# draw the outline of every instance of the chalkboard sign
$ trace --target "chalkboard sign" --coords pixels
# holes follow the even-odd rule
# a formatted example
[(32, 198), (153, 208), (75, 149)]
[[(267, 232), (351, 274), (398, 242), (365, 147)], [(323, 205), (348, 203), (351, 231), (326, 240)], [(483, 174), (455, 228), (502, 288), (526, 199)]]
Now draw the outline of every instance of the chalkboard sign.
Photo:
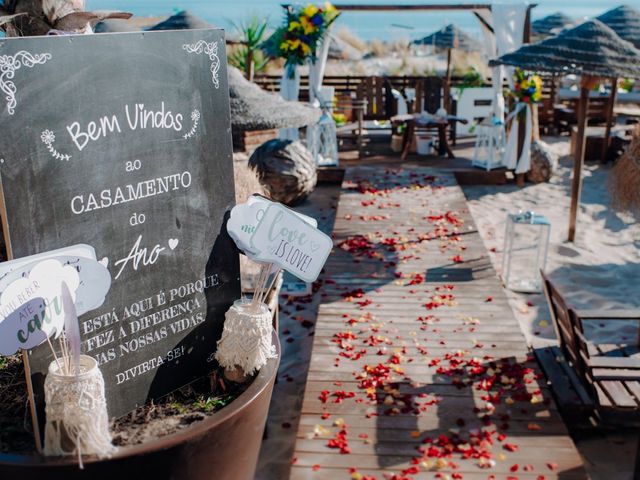
[[(238, 255), (225, 227), (226, 211), (235, 202), (224, 33), (220, 30), (202, 30), (10, 39), (0, 41), (0, 172), (4, 199), (5, 231), (11, 255), (15, 258), (77, 244), (87, 244), (94, 248), (98, 260), (109, 269), (113, 283), (103, 306), (80, 317), (84, 351), (98, 361), (105, 378), (109, 415), (117, 418), (150, 399), (157, 398), (212, 370), (216, 342), (222, 331), (225, 311), (240, 295)], [(41, 384), (52, 354), (43, 345), (28, 354), (35, 384)]]

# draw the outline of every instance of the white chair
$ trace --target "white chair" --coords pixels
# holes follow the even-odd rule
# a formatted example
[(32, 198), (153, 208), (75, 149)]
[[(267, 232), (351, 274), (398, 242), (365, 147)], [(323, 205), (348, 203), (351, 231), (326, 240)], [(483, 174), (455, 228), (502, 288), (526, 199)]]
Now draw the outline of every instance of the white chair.
[(493, 169), (503, 167), (503, 158), (506, 145), (506, 136), (504, 123), (499, 120), (495, 117), (490, 117), (477, 125), (477, 134), (472, 165), (489, 171)]

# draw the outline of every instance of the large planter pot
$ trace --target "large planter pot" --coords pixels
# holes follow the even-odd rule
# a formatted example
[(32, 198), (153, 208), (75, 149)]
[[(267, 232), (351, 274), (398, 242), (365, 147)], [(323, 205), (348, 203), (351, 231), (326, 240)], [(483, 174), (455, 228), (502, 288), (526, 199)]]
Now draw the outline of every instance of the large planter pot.
[(84, 457), (84, 469), (80, 470), (75, 458), (63, 457), (57, 458), (34, 455), (22, 455), (0, 454), (0, 479), (19, 478), (23, 480), (102, 480), (152, 479), (157, 480), (253, 480), (274, 383), (279, 364), (280, 346), (275, 331), (272, 338), (277, 349), (278, 357), (269, 361), (261, 370), (253, 382), (238, 398), (218, 412), (178, 432), (144, 444), (121, 448), (111, 459), (101, 460), (90, 457)]

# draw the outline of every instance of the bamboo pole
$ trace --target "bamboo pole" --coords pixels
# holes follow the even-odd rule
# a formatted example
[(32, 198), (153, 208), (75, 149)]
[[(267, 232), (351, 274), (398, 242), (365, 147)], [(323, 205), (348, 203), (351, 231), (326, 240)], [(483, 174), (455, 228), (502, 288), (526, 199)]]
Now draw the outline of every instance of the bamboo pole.
[(614, 119), (614, 111), (615, 105), (617, 98), (617, 78), (613, 78), (611, 81), (611, 94), (607, 106), (606, 118), (605, 135), (604, 137), (601, 155), (601, 163), (606, 163), (608, 150), (610, 145), (610, 137), (613, 123)]
[(580, 98), (578, 108), (578, 128), (576, 140), (576, 145), (571, 195), (571, 200), (568, 239), (569, 242), (574, 242), (575, 238), (578, 209), (580, 200), (582, 185), (582, 170), (586, 140), (587, 115), (589, 104), (589, 96), (590, 90), (593, 80), (591, 77), (583, 77), (581, 84)]

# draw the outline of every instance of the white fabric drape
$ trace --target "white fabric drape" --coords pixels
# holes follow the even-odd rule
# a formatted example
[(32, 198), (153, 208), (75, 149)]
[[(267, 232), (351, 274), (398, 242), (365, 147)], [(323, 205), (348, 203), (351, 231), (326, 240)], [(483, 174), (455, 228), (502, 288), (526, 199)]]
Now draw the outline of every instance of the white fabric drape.
[[(505, 108), (505, 104), (502, 87), (505, 74), (503, 66), (497, 66), (492, 69), (492, 78), (493, 96), (492, 105), (494, 117), (504, 123)], [(483, 42), (485, 53), (490, 60), (498, 57), (498, 51), (496, 37), (492, 31), (486, 25), (493, 25), (493, 20), (491, 11), (482, 9), (473, 11), (484, 20), (486, 24), (480, 21), (481, 28), (483, 35)]]
[(310, 98), (310, 102), (314, 107), (319, 107), (333, 100), (330, 98), (321, 98), (322, 94), (321, 90), (329, 52), (331, 40), (330, 31), (327, 31), (322, 42), (318, 47), (316, 54), (316, 59), (315, 63), (309, 62), (309, 79), (310, 89), (309, 94)]
[[(515, 169), (515, 173), (525, 173), (530, 170), (531, 160), (530, 155), (532, 136), (532, 109), (528, 104), (519, 102), (507, 118), (506, 123), (512, 122), (512, 124), (505, 151), (505, 155), (503, 162), (508, 169)], [(519, 122), (519, 115), (524, 109), (526, 113), (525, 128), (525, 134), (521, 158), (517, 159), (517, 149)], [(513, 152), (507, 157), (506, 152)]]
[[(298, 101), (300, 86), (300, 74), (299, 69), (295, 66), (290, 67), (285, 67), (280, 83), (280, 94), (283, 99), (290, 101)], [(292, 140), (294, 141), (299, 139), (299, 132), (297, 128), (284, 128), (279, 130), (279, 138), (282, 140)]]
[[(494, 0), (491, 13), (492, 23), (494, 29), (497, 57), (517, 50), (523, 44), (524, 26), (529, 4), (523, 1), (509, 2), (502, 0)], [(517, 173), (523, 173), (528, 171), (530, 167), (530, 154), (532, 123), (531, 108), (526, 108), (526, 129), (527, 133), (520, 158), (517, 158), (518, 150), (517, 141), (519, 125), (518, 114), (513, 114), (527, 105), (518, 105), (510, 117), (512, 124), (506, 146), (503, 163), (510, 168), (515, 168)], [(513, 77), (514, 69), (510, 67), (504, 69), (500, 67), (502, 71), (506, 70), (507, 79), (510, 89), (514, 87)], [(504, 72), (498, 73), (494, 69), (494, 92), (498, 88), (496, 84), (496, 76), (500, 79), (500, 90), (502, 86), (502, 76)]]

